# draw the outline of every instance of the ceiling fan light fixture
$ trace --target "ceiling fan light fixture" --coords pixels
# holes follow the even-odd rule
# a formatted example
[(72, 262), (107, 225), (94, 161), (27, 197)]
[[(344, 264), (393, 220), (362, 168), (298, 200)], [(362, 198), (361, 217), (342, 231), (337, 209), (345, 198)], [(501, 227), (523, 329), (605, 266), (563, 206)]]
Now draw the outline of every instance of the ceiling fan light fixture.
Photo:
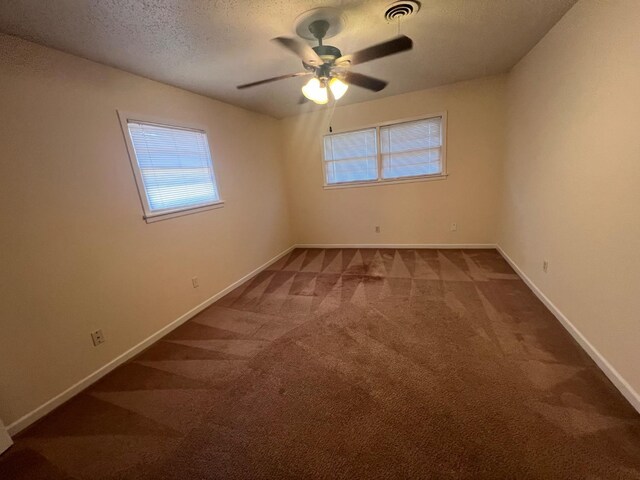
[(314, 77), (307, 82), (302, 88), (302, 92), (305, 97), (317, 104), (324, 104), (328, 103), (328, 95), (326, 86), (322, 84), (319, 79)]
[(339, 100), (345, 94), (349, 87), (347, 83), (336, 77), (333, 77), (329, 83), (329, 87), (335, 100)]

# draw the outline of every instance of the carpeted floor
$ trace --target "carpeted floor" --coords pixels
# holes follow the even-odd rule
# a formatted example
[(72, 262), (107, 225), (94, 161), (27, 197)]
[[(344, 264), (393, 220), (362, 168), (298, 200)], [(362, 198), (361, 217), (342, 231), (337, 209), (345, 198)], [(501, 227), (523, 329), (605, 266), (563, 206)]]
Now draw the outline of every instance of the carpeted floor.
[(640, 417), (494, 250), (335, 250), (298, 249), (33, 426), (16, 439), (16, 445), (0, 458), (0, 479), (277, 479), (284, 478), (369, 479), (426, 478), (443, 479), (640, 479)]

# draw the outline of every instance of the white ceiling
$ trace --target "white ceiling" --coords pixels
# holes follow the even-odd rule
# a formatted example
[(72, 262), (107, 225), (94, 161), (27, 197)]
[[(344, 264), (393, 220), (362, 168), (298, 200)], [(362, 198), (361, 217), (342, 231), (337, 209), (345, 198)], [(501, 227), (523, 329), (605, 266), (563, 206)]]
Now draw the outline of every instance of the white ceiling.
[[(0, 3), (0, 31), (20, 37), (252, 110), (281, 117), (320, 107), (297, 104), (305, 78), (295, 78), (240, 91), (234, 87), (238, 84), (302, 70), (297, 58), (268, 40), (276, 36), (294, 35), (294, 20), (301, 13), (315, 7), (332, 6), (342, 9), (346, 25), (342, 33), (326, 42), (348, 53), (393, 37), (398, 33), (398, 25), (385, 22), (384, 12), (391, 0), (245, 0), (5, 0)], [(375, 93), (352, 87), (340, 103), (354, 103), (507, 71), (534, 46), (577, 0), (423, 0), (420, 12), (400, 25), (400, 31), (415, 40), (412, 51), (353, 67), (355, 71), (375, 76), (391, 82), (385, 90)]]

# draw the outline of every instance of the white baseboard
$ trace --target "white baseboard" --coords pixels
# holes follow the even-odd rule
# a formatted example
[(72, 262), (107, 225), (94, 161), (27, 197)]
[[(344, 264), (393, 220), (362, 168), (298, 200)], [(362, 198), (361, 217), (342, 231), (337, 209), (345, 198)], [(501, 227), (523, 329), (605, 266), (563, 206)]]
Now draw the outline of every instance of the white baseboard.
[(614, 385), (635, 409), (640, 413), (640, 395), (621, 375), (589, 341), (549, 299), (518, 266), (498, 244), (497, 249), (499, 252), (534, 293), (553, 314), (565, 328), (593, 360)]
[(496, 244), (296, 244), (295, 248), (363, 248), (394, 249), (496, 249)]
[(9, 435), (5, 428), (5, 427), (1, 419), (0, 420), (0, 454), (1, 454), (5, 451), (13, 444), (12, 440)]
[(175, 320), (89, 375), (38, 407), (7, 426), (7, 430), (10, 435), (15, 435), (44, 416), (51, 411), (73, 397), (128, 360), (132, 358), (173, 330), (252, 277), (265, 269), (293, 250), (296, 246), (291, 246), (264, 264), (247, 274), (224, 289), (190, 310)]

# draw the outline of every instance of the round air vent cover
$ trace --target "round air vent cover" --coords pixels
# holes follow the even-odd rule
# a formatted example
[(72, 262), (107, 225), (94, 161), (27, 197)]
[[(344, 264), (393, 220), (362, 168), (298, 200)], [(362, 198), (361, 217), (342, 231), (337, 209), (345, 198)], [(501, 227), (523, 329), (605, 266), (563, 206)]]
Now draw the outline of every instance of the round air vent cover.
[(385, 19), (390, 22), (391, 21), (396, 21), (400, 19), (404, 19), (409, 16), (416, 14), (420, 8), (420, 4), (418, 1), (406, 0), (401, 0), (395, 2), (388, 6), (385, 12)]

